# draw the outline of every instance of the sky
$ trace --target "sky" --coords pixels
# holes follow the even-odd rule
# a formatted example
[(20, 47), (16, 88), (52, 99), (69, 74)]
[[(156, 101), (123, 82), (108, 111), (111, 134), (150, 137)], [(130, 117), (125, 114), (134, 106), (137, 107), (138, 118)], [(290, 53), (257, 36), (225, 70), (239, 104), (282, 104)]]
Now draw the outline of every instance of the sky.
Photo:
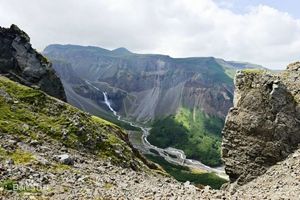
[(0, 26), (9, 27), (13, 22), (30, 35), (33, 47), (41, 51), (49, 44), (73, 44), (97, 46), (109, 49), (124, 47), (136, 53), (156, 53), (169, 55), (173, 57), (199, 57), (212, 56), (229, 60), (250, 62), (274, 69), (284, 69), (290, 63), (300, 59), (300, 0), (294, 0), (157, 0), (49, 0), (0, 0)]

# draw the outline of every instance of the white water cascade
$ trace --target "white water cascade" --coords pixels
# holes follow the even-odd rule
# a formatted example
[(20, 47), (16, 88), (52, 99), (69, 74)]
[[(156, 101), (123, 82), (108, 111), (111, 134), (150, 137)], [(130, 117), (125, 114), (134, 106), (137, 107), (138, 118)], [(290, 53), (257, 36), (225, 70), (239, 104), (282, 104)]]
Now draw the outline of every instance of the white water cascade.
[(119, 120), (121, 120), (121, 116), (117, 114), (117, 112), (113, 109), (109, 100), (108, 101), (107, 93), (105, 92), (103, 92), (104, 97), (104, 101), (107, 106), (113, 113), (117, 118)]

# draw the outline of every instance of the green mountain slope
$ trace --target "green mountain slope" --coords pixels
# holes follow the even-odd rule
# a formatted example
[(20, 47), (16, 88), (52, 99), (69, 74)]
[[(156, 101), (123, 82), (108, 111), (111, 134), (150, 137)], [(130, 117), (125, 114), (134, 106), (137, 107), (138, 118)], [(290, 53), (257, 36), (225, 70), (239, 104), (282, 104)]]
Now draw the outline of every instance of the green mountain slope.
[(56, 140), (62, 143), (67, 147), (77, 149), (83, 152), (87, 152), (92, 153), (100, 158), (108, 159), (112, 162), (125, 167), (131, 167), (138, 168), (143, 166), (138, 153), (131, 148), (128, 142), (127, 135), (117, 126), (100, 118), (90, 115), (79, 110), (38, 90), (27, 87), (14, 82), (4, 77), (0, 76), (0, 134), (6, 134), (13, 135), (21, 141), (30, 140), (38, 141)]

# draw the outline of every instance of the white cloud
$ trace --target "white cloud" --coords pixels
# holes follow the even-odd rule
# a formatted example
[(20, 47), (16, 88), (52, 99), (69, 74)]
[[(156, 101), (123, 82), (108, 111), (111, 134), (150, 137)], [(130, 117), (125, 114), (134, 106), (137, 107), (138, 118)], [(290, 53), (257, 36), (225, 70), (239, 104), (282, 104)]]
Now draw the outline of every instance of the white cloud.
[(230, 60), (241, 60), (256, 63), (275, 68), (282, 67), (295, 60), (299, 60), (300, 52), (300, 22), (285, 13), (264, 5), (253, 7), (248, 13), (240, 14), (233, 13), (228, 8), (230, 4), (221, 7), (212, 0), (92, 0), (53, 0), (49, 1), (33, 0), (22, 1), (18, 0), (0, 0), (0, 26), (8, 26), (12, 23), (17, 24), (31, 36), (33, 45), (40, 50), (47, 45), (53, 43), (69, 43), (85, 45), (94, 45), (106, 48), (116, 48), (122, 46), (126, 47), (133, 51), (145, 53), (162, 53), (177, 57), (198, 56), (212, 56), (224, 58)]

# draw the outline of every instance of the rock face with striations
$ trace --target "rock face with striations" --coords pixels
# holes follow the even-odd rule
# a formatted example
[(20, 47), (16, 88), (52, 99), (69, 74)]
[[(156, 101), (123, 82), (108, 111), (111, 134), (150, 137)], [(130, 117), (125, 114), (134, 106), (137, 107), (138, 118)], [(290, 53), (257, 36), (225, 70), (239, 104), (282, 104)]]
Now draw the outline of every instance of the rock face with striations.
[(300, 62), (289, 65), (285, 71), (277, 74), (273, 74), (269, 72), (260, 70), (244, 70), (237, 73), (235, 79), (235, 88), (234, 107), (230, 109), (223, 131), (222, 153), (225, 164), (225, 169), (230, 178), (231, 182), (235, 181), (240, 185), (248, 182), (263, 174), (271, 166), (284, 159), (295, 150), (296, 150), (300, 141)]
[(51, 65), (47, 60), (47, 59), (40, 54), (31, 47), (30, 40), (29, 36), (15, 25), (12, 25), (9, 29), (0, 27), (0, 74), (6, 76), (15, 81), (17, 81), (28, 86), (38, 86), (42, 90), (50, 95), (63, 100), (66, 100), (65, 93), (62, 84), (60, 80), (55, 73)]

